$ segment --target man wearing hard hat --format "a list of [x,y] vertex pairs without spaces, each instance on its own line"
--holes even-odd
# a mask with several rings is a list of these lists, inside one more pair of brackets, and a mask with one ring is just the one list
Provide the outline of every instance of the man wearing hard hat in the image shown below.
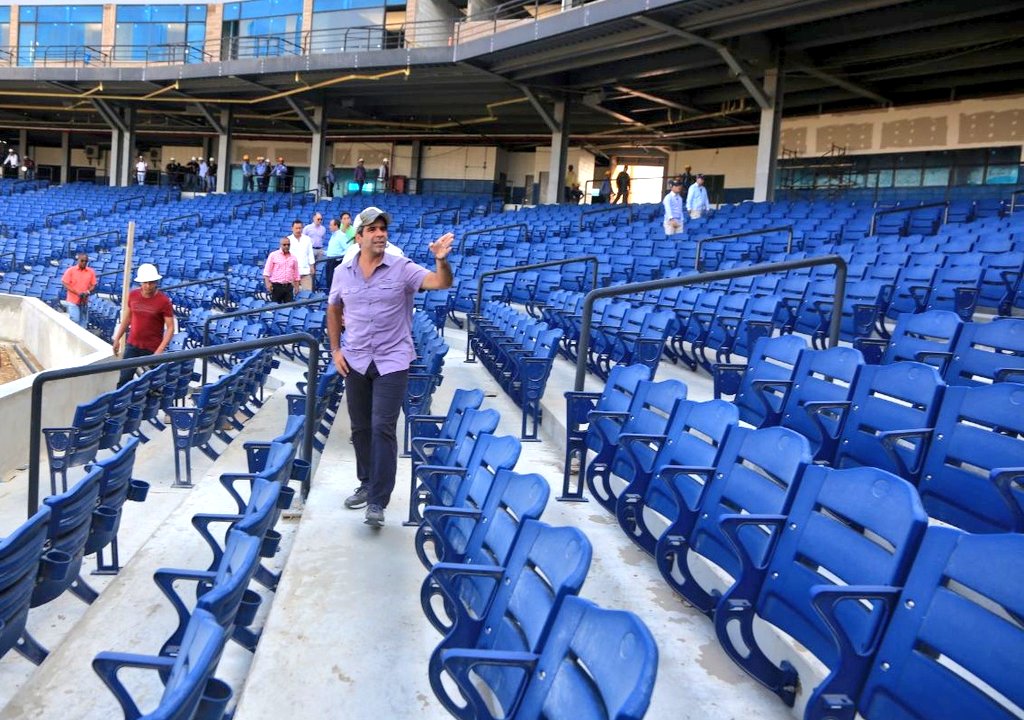
[[[159,354],[165,350],[174,333],[174,314],[170,298],[158,290],[158,282],[162,278],[154,264],[143,263],[138,268],[135,280],[141,287],[130,291],[128,298],[128,312],[113,334],[112,343],[115,355],[121,355],[121,343],[127,332],[127,337],[122,357],[126,359]],[[135,369],[126,369],[121,372],[118,388],[131,381],[135,373]]]

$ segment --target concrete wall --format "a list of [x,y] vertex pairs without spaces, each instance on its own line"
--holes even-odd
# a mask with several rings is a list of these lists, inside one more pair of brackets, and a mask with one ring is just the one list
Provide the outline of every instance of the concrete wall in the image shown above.
[[[37,299],[0,294],[0,340],[18,342],[36,358],[45,370],[49,370],[98,363],[112,359],[111,346],[69,321],[68,316],[54,310]],[[6,479],[16,469],[27,465],[28,461],[31,388],[34,376],[29,376],[0,386],[0,417],[9,418],[8,431],[0,435],[0,479]],[[71,423],[77,404],[86,402],[115,387],[117,376],[113,372],[78,379],[52,382],[45,385],[43,399],[42,427],[63,427]]]
[[713,149],[688,150],[670,153],[667,170],[670,176],[682,173],[685,166],[690,164],[693,174],[724,175],[726,188],[753,187],[756,161],[756,146],[745,146]]
[[801,156],[816,156],[828,151],[833,144],[846,147],[849,154],[874,154],[907,151],[922,151],[1003,146],[1024,147],[1024,95],[1004,97],[824,115],[784,120],[781,128],[780,153],[784,149],[797,150]]

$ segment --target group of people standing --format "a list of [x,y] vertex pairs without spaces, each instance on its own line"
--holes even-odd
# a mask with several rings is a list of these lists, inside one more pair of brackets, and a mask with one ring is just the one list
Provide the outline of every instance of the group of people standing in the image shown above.
[[3,178],[17,179],[20,172],[25,180],[35,180],[35,162],[27,155],[20,159],[17,152],[13,147],[8,149],[8,153],[0,166]]
[[[701,218],[710,210],[710,204],[703,174],[693,175],[691,166],[686,166],[683,173],[672,179],[669,190],[663,200],[664,214],[664,226],[665,234],[669,236],[677,234],[684,229],[684,213],[694,220]],[[685,201],[683,196],[685,191]]]
[[242,192],[249,192],[257,191],[264,193],[269,191],[271,179],[273,178],[276,192],[290,192],[292,188],[293,173],[282,156],[278,156],[275,164],[268,158],[258,155],[254,164],[248,154],[243,155],[241,167],[242,177]]
[[[388,241],[389,214],[377,207],[368,207],[352,219],[348,213],[329,221],[330,239],[318,212],[308,226],[296,219],[290,235],[280,240],[280,248],[270,254],[263,274],[271,290],[286,285],[288,293],[296,291],[313,273],[317,259],[313,238],[319,238],[326,261],[336,261],[327,276],[327,338],[333,366],[345,380],[345,393],[355,454],[357,489],[343,502],[347,509],[365,509],[364,523],[376,529],[384,526],[384,510],[389,504],[396,480],[398,455],[397,426],[407,388],[409,368],[416,356],[412,335],[413,296],[420,291],[449,289],[454,278],[447,259],[455,237],[449,232],[428,245],[436,264],[433,271],[413,262]],[[126,359],[164,353],[173,336],[175,324],[171,299],[157,287],[162,277],[154,264],[140,264],[134,280],[141,286],[128,295],[128,311],[112,336],[114,353]],[[75,264],[63,276],[69,307],[83,308],[96,286],[96,275],[88,266],[88,255],[80,253]],[[122,370],[119,386],[131,381],[135,369]],[[310,264],[306,273],[300,255]]]
[[[214,158],[205,159],[194,156],[186,163],[181,165],[172,157],[165,168],[170,184],[178,187],[185,191],[200,192],[215,192],[217,183],[218,165]],[[139,184],[144,184],[146,173],[146,164],[140,155],[136,166]]]

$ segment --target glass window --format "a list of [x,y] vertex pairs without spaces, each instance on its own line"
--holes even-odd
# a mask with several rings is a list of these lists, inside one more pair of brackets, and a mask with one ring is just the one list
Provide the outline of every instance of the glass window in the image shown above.
[[338,10],[314,13],[313,17],[310,47],[310,52],[335,52],[379,49],[383,47],[384,35],[384,10],[382,6],[374,9],[354,10]]
[[984,167],[980,165],[974,166],[964,166],[955,168],[955,185],[979,185],[983,184],[984,172]]
[[115,43],[115,59],[125,61],[172,62],[202,62],[202,48],[205,44],[205,6],[185,5],[148,5],[144,6],[118,6],[116,14]]
[[913,169],[900,169],[895,171],[895,187],[921,187],[922,171],[918,168]]
[[1018,181],[1018,172],[1019,166],[1015,164],[1013,165],[990,165],[987,170],[986,177],[986,184],[1016,184]]
[[22,6],[19,13],[18,54],[18,65],[27,66],[37,64],[50,65],[88,64],[95,58],[101,41],[103,8],[99,5],[80,5],[76,6]]
[[923,186],[936,187],[945,187],[949,185],[950,172],[950,168],[948,167],[929,167],[925,168],[923,178]]
[[302,54],[301,34],[302,0],[246,0],[239,3],[230,3],[225,6],[222,30],[224,56],[231,58]]

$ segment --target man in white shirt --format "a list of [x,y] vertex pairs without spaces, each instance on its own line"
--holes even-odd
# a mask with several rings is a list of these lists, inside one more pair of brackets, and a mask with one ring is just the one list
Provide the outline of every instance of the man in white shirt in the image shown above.
[[691,219],[698,219],[705,215],[710,208],[707,191],[704,185],[704,175],[698,174],[694,182],[690,187],[687,194],[686,207]]
[[295,219],[292,226],[291,254],[295,256],[299,266],[300,280],[300,290],[313,291],[313,278],[315,271],[315,257],[313,249],[313,239],[303,233],[303,221]]
[[144,185],[146,179],[147,165],[142,155],[139,155],[136,165],[137,181],[140,186]]
[[17,178],[19,167],[19,157],[14,148],[9,148],[7,155],[3,162],[3,176]]
[[389,189],[390,172],[387,158],[382,158],[381,163],[378,169],[378,180],[381,186],[381,192],[387,193]]
[[663,200],[664,214],[664,228],[666,236],[672,236],[682,231],[684,227],[683,216],[682,182],[678,178],[672,181],[670,191]]

